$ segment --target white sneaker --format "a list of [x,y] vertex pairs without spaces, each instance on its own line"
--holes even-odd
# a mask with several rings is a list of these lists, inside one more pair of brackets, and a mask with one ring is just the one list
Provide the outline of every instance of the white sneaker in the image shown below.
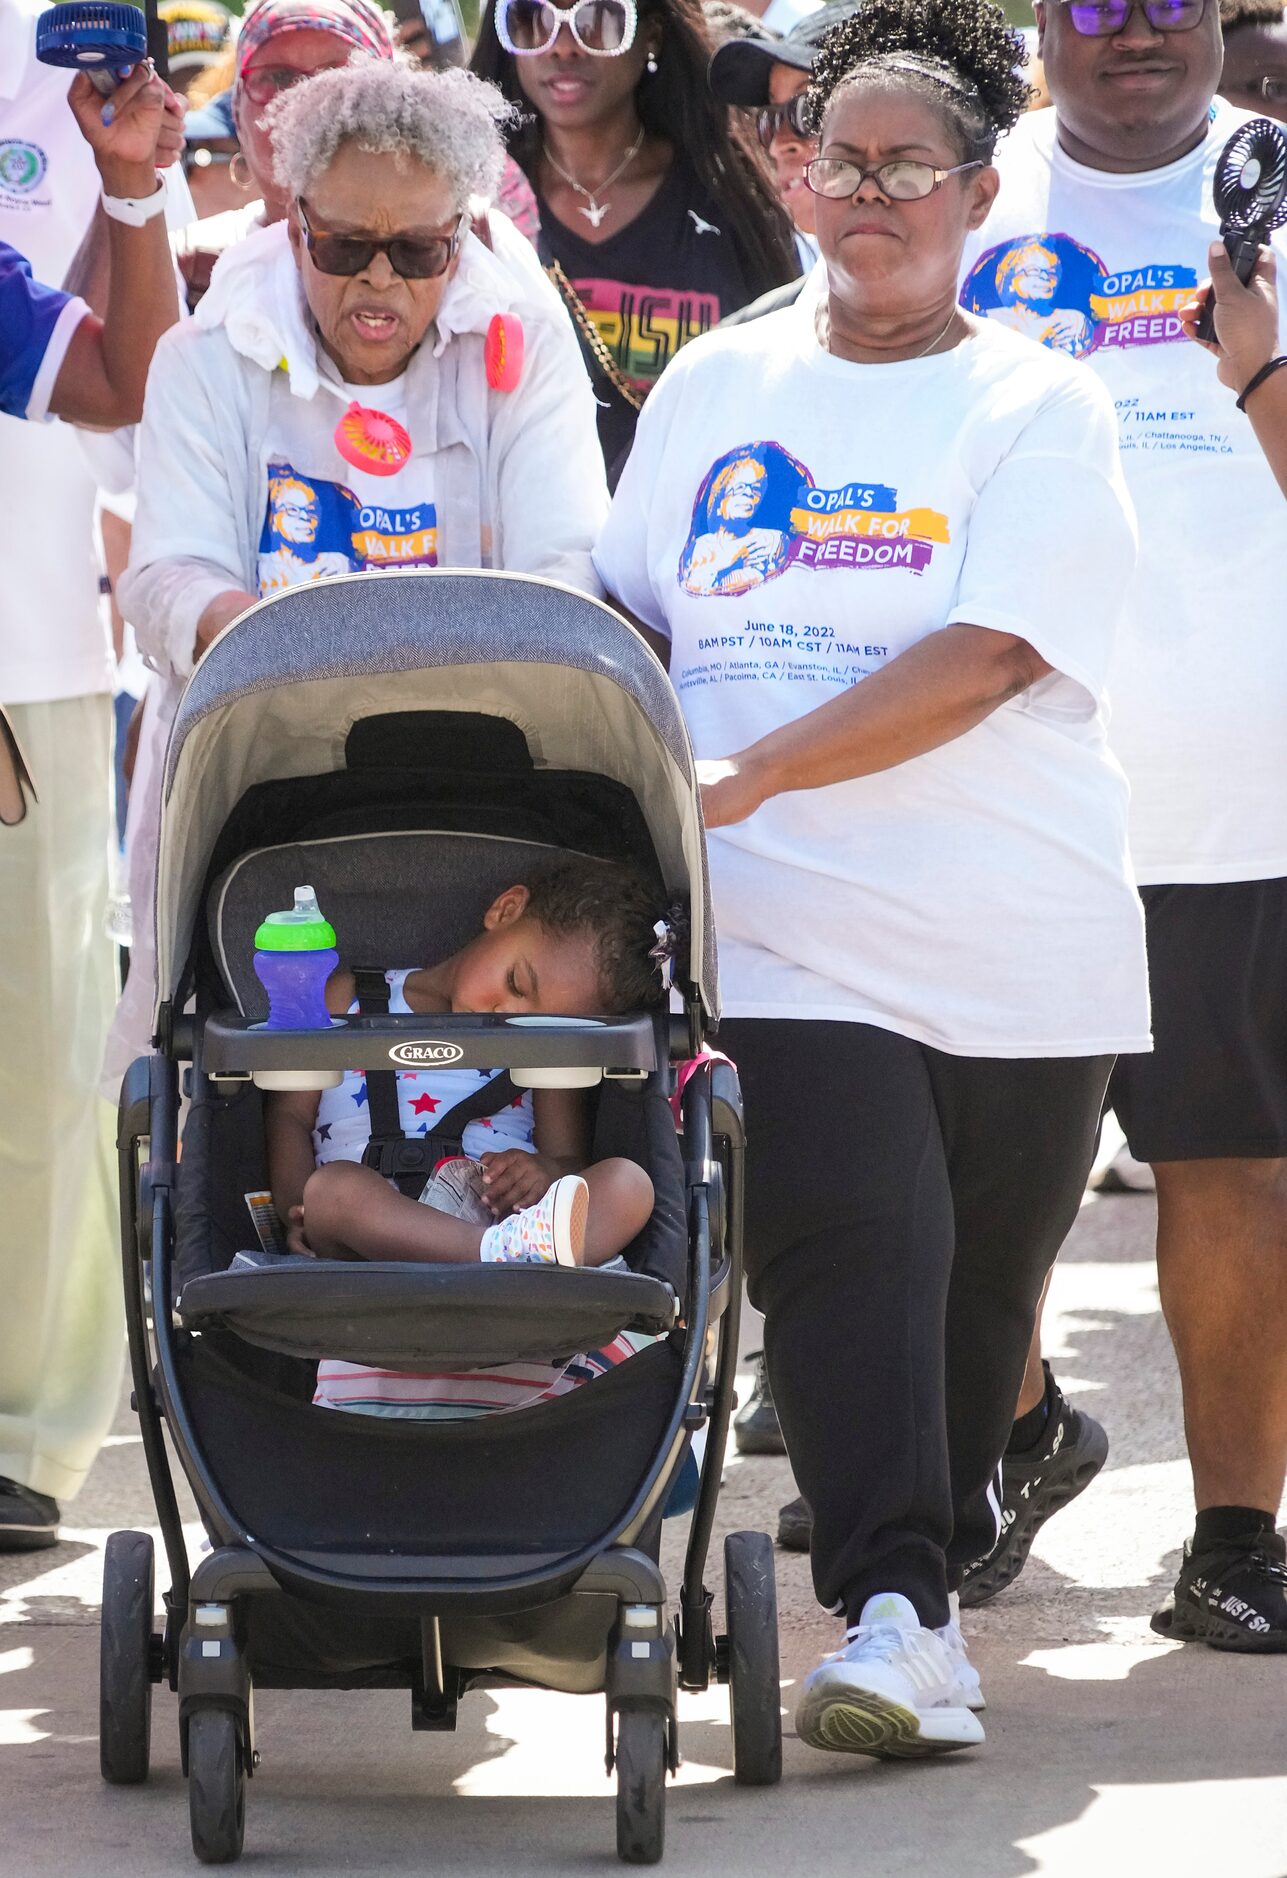
[[463,1155],[444,1160],[438,1164],[419,1197],[419,1204],[427,1205],[473,1224],[492,1225],[495,1217],[484,1196],[481,1163]]
[[806,1677],[795,1719],[799,1738],[818,1748],[893,1758],[923,1757],[982,1743],[985,1731],[968,1704],[958,1658],[939,1634],[922,1626],[913,1605],[902,1594],[888,1593],[869,1598],[845,1645]]
[[582,1262],[589,1196],[586,1182],[578,1176],[564,1176],[552,1184],[541,1201],[494,1224],[483,1234],[480,1249],[480,1262],[516,1263],[521,1262],[579,1266]]
[[976,1714],[986,1709],[986,1702],[982,1691],[979,1673],[969,1660],[966,1644],[959,1625],[959,1595],[953,1592],[950,1596],[950,1618],[948,1624],[936,1630],[935,1634],[943,1643],[951,1658],[956,1674],[960,1705]]

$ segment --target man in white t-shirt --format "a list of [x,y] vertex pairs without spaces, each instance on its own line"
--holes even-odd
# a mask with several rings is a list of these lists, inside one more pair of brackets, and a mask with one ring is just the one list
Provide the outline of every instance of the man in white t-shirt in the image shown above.
[[1131,842],[1147,913],[1156,1053],[1122,1059],[1109,1090],[1133,1155],[1154,1165],[1159,1203],[1158,1258],[1162,1302],[1179,1360],[1198,1517],[1173,1598],[1153,1621],[1161,1633],[1230,1650],[1287,1650],[1285,1546],[1274,1530],[1287,1462],[1287,800],[1282,751],[1287,698],[1287,509],[1234,392],[1219,382],[1212,360],[1186,338],[1178,314],[1205,275],[1217,224],[1210,187],[1220,150],[1246,115],[1213,98],[1223,62],[1217,0],[1036,0],[1040,50],[1055,109],[1027,116],[997,152],[1003,182],[992,214],[967,251],[962,303],[973,312],[1028,333],[1100,375],[1118,405],[1124,468],[1139,518],[1140,552],[1110,680],[1113,743],[1133,786]]
[[[123,1345],[110,1109],[96,1096],[96,1077],[115,992],[112,952],[104,928],[107,895],[112,711],[110,649],[100,616],[93,535],[94,479],[72,429],[0,416],[0,522],[4,575],[0,588],[0,696],[14,721],[33,771],[40,802],[20,826],[0,833],[0,1278],[0,1551],[51,1545],[57,1536],[58,1502],[76,1493],[114,1413]],[[26,256],[38,281],[62,281],[100,194],[100,173],[65,99],[72,74],[37,62],[33,38],[41,0],[0,0],[0,237]]]

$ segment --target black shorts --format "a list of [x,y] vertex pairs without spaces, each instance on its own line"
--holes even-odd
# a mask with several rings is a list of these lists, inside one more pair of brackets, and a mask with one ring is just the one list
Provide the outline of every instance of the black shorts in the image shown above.
[[1143,887],[1155,1045],[1152,1054],[1120,1057],[1107,1092],[1135,1158],[1145,1161],[1287,1157],[1287,878],[1248,882]]

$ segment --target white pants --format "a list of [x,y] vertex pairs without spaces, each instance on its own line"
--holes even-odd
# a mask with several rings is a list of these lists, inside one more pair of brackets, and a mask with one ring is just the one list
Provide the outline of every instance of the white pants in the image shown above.
[[105,928],[110,822],[111,698],[105,694],[9,707],[40,798],[16,828],[0,828],[0,1475],[64,1501],[74,1495],[92,1464],[115,1410],[124,1353],[112,1113],[95,1088],[115,991],[114,960]]

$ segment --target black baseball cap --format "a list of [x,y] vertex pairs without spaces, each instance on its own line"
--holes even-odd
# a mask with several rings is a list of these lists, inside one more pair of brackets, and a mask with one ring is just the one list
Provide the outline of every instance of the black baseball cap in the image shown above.
[[717,48],[709,66],[710,89],[720,103],[756,108],[769,102],[769,74],[774,64],[783,64],[806,73],[811,72],[821,40],[831,28],[858,10],[852,0],[839,0],[804,17],[784,37],[730,39]]

